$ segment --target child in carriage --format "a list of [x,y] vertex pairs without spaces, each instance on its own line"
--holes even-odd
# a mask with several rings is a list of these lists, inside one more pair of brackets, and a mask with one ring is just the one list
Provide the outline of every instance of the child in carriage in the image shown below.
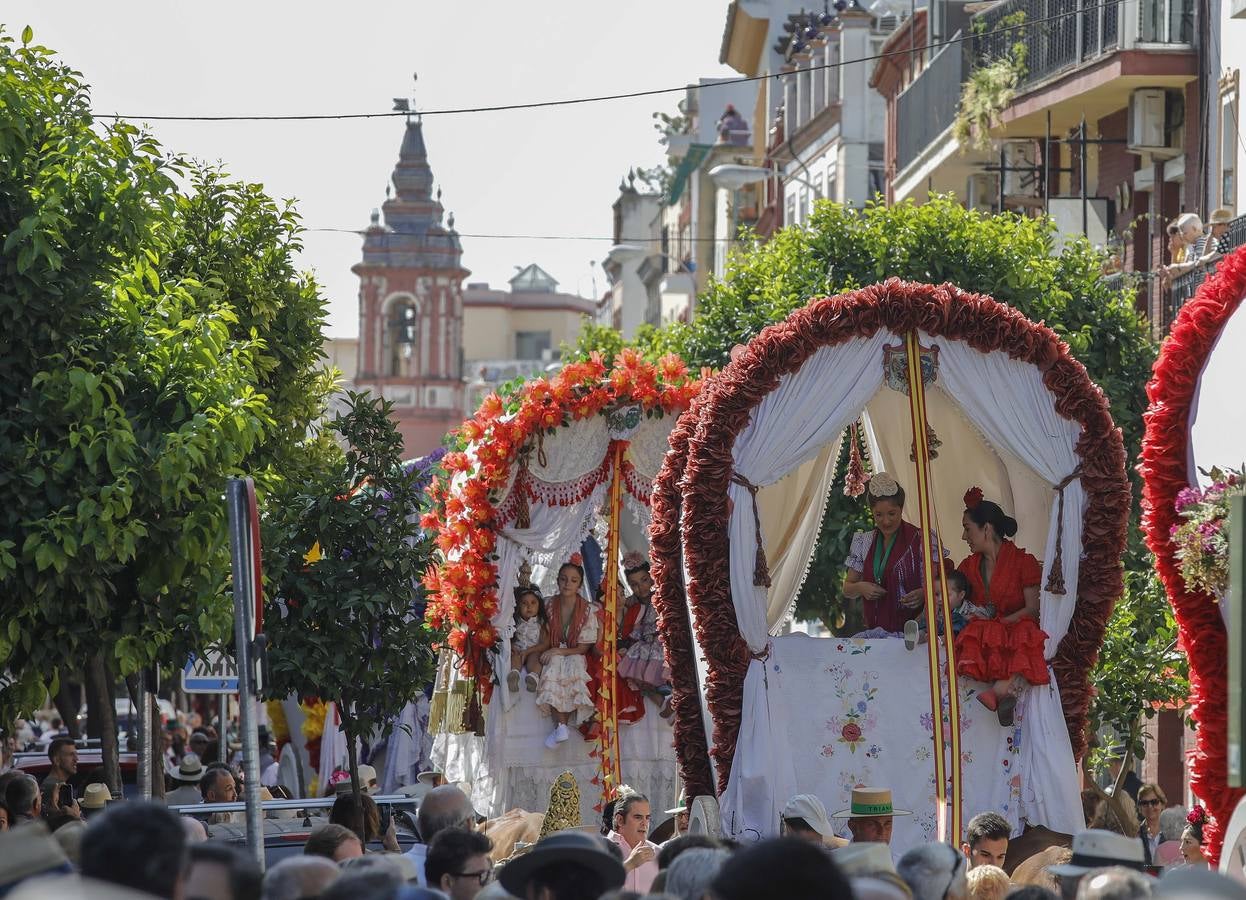
[[[992,604],[980,605],[973,602],[972,590],[968,578],[961,571],[953,569],[945,573],[951,616],[953,634],[959,634],[972,619],[992,619],[996,613]],[[905,645],[910,651],[918,644],[925,644],[928,640],[926,620],[922,617],[905,623]],[[942,611],[936,607],[937,627],[941,629],[943,624]]]
[[507,681],[509,692],[514,693],[519,690],[520,670],[525,670],[524,683],[529,693],[537,690],[538,678],[542,670],[541,654],[550,647],[549,639],[548,618],[544,603],[538,591],[529,585],[521,585],[515,588],[515,608],[514,613],[515,631],[511,641],[511,667]]

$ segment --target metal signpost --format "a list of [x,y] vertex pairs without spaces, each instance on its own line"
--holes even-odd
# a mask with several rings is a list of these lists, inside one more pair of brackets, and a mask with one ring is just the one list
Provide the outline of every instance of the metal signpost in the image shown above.
[[[262,869],[264,865],[264,836],[261,804],[257,725],[255,711],[255,698],[258,687],[258,664],[263,658],[264,637],[257,634],[262,619],[258,514],[253,480],[249,478],[228,480],[226,496],[228,509],[235,621],[236,681],[239,700],[248,847]],[[215,678],[225,684],[230,680],[223,671]],[[219,739],[224,747],[226,735],[222,732]]]

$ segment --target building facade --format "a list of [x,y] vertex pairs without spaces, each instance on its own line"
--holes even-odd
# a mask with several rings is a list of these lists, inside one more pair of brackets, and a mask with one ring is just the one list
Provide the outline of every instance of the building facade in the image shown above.
[[463,302],[461,285],[468,272],[461,264],[462,249],[451,215],[444,225],[440,191],[435,189],[419,117],[410,115],[391,180],[393,189],[365,232],[361,262],[351,268],[359,278],[359,331],[354,389],[368,392],[394,402],[394,416],[409,456],[424,455],[441,445],[442,436],[461,422],[463,406]]

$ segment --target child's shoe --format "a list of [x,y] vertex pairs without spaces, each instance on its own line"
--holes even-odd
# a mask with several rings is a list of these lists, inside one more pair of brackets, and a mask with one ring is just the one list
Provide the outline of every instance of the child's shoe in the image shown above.
[[555,743],[561,743],[567,741],[569,738],[569,731],[567,725],[564,723],[559,723],[555,730],[554,735]]
[[916,620],[910,620],[905,622],[903,631],[905,645],[907,650],[912,651],[915,647],[918,641],[919,633],[919,628]]
[[517,669],[512,669],[507,676],[507,684],[509,692],[513,694],[519,691],[519,680],[520,674]]
[[526,674],[524,681],[527,692],[536,693],[538,686],[538,676],[530,672]]

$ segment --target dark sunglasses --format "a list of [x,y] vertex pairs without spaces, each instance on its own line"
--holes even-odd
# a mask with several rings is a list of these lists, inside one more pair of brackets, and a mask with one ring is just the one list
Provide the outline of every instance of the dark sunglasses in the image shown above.
[[481,887],[486,885],[492,873],[492,867],[479,872],[473,872],[451,873],[452,877],[459,878],[476,878]]
[[1158,806],[1162,805],[1162,801],[1157,798],[1156,799],[1140,800],[1138,803],[1139,806],[1147,807],[1148,806]]

